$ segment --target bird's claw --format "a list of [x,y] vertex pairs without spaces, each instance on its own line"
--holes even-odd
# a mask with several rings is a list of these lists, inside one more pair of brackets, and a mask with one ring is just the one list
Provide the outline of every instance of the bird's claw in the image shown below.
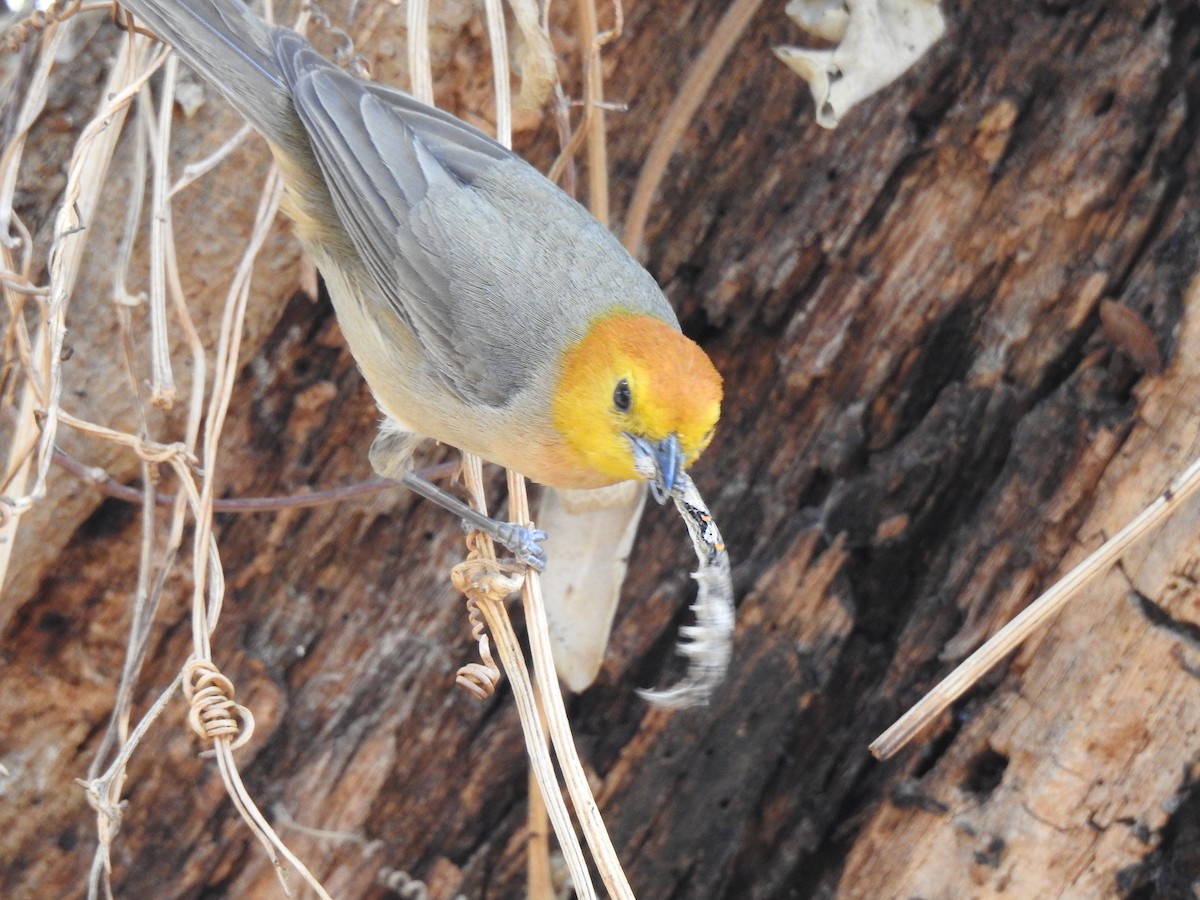
[[502,527],[502,533],[498,539],[514,556],[518,564],[527,566],[540,573],[545,569],[547,562],[547,555],[542,543],[548,536],[546,532],[512,523],[505,523]]
[[[511,522],[495,522],[495,527],[485,529],[495,541],[511,552],[517,564],[531,568],[539,572],[544,571],[547,563],[547,554],[542,544],[548,537],[546,532]],[[477,527],[465,519],[462,523],[465,532],[475,531]]]

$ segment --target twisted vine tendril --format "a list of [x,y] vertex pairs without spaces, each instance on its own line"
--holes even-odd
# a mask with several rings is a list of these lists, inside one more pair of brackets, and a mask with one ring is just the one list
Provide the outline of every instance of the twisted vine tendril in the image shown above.
[[493,695],[503,675],[491,655],[489,639],[479,606],[480,601],[502,603],[510,596],[520,590],[524,574],[512,566],[487,557],[479,551],[479,532],[473,532],[466,538],[469,550],[468,558],[454,567],[451,572],[451,580],[455,587],[467,597],[467,608],[472,637],[477,641],[481,661],[465,665],[457,671],[456,683],[477,699],[482,700]]
[[230,739],[232,750],[242,746],[251,738],[254,728],[254,720],[251,710],[233,701],[235,690],[232,682],[218,670],[210,660],[193,659],[185,666],[183,686],[185,697],[190,707],[188,720],[194,732],[203,739],[214,741],[221,739]]

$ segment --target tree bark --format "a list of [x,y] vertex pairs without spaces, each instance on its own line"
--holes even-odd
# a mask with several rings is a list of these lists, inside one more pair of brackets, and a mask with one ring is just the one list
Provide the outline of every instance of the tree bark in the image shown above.
[[[1200,881],[1200,794],[1194,789],[1200,724],[1200,552],[1194,503],[1125,558],[911,749],[880,765],[866,745],[976,645],[1160,493],[1200,449],[1200,15],[1188,0],[998,5],[966,1],[948,10],[947,34],[906,77],[852,111],[835,132],[817,128],[807,90],[769,51],[798,37],[779,4],[763,5],[688,132],[649,221],[644,259],[726,379],[723,424],[693,474],[730,546],[739,603],[734,665],[709,707],[676,714],[648,708],[633,691],[671,677],[673,642],[692,598],[689,550],[673,512],[652,508],[637,542],[608,657],[596,685],[571,703],[573,724],[616,846],[639,898],[1191,897]],[[474,653],[447,571],[464,553],[456,523],[398,489],[338,506],[217,518],[228,592],[213,651],[258,725],[237,759],[251,791],[289,844],[337,897],[405,896],[389,871],[426,882],[432,897],[516,897],[524,894],[525,762],[518,721],[507,692],[479,704],[452,688],[454,670]],[[79,897],[95,848],[95,819],[78,784],[99,746],[122,663],[142,529],[138,509],[56,472],[51,497],[22,521],[18,558],[0,605],[2,631],[0,895]],[[298,250],[280,227],[261,258],[219,477],[224,497],[285,494],[364,479],[377,413],[326,304],[302,294]],[[118,897],[278,896],[275,876],[192,737],[176,701],[133,759],[112,860]],[[606,50],[606,95],[630,106],[609,118],[614,214],[619,221],[658,121],[724,8],[701,0],[631,4],[622,38]],[[132,176],[128,140],[91,238],[91,264],[71,310],[67,406],[113,427],[137,427],[107,285]],[[211,346],[227,280],[254,211],[266,150],[254,139],[175,206],[188,298]],[[107,24],[56,72],[55,98],[32,137],[20,211],[45,241],[70,143],[95,96],[117,31]],[[440,103],[467,115],[482,115],[488,64],[478,25],[450,9],[435,44]],[[141,712],[189,655],[188,561],[170,570],[136,711]],[[237,120],[214,99],[179,127],[174,150],[187,161],[220,144]],[[381,81],[398,81],[395,27],[359,6],[352,28]],[[140,472],[130,454],[69,434],[69,452],[133,482]],[[548,120],[519,147],[544,169],[558,148]],[[176,440],[182,413],[151,414],[152,437]],[[1131,310],[1134,319],[1101,322],[1104,300]]]

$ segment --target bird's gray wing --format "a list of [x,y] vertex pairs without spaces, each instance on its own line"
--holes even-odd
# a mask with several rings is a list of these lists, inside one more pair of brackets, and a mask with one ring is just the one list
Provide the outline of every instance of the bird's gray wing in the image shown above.
[[[497,169],[530,173],[557,190],[512,152],[464,123],[396,91],[359,80],[322,59],[301,37],[281,29],[275,36],[277,54],[290,81],[296,110],[306,129],[339,216],[363,262],[380,287],[389,312],[399,316],[429,354],[434,371],[462,398],[501,406],[526,383],[529,362],[508,329],[537,327],[530,319],[528,296],[520,296],[532,282],[519,268],[529,255],[519,245],[528,222],[513,222],[503,202],[492,202],[487,185]],[[540,208],[535,216],[553,214],[553,209]],[[496,329],[509,339],[495,340]]]

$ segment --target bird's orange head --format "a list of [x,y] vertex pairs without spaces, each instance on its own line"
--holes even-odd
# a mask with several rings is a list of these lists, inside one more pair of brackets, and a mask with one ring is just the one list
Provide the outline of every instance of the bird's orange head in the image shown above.
[[618,312],[594,320],[584,336],[564,351],[553,399],[553,424],[563,439],[572,466],[590,471],[610,483],[641,477],[650,479],[656,498],[663,503],[673,487],[676,475],[696,459],[711,441],[720,413],[722,378],[702,349],[667,323],[649,315]]

